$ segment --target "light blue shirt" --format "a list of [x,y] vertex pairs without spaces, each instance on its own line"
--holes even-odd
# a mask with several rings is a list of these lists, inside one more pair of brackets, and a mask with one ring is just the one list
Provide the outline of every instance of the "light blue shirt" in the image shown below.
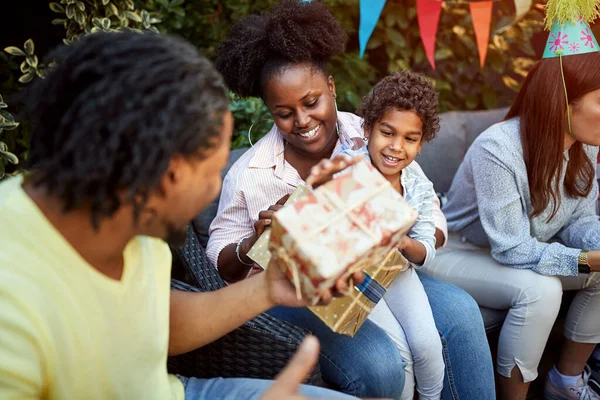
[[[449,230],[460,232],[465,239],[481,247],[490,247],[493,258],[502,264],[519,269],[531,269],[544,275],[578,276],[578,259],[581,249],[600,250],[600,221],[595,209],[598,193],[598,184],[596,179],[589,195],[584,198],[571,198],[565,193],[564,184],[565,174],[569,159],[568,150],[564,154],[565,161],[559,178],[561,201],[558,211],[552,220],[548,221],[552,208],[551,203],[542,214],[534,218],[530,217],[532,209],[528,179],[521,141],[519,119],[515,118],[492,126],[477,138],[468,151],[454,179],[448,195],[448,203],[442,208],[448,220]],[[585,152],[595,165],[598,155],[598,147],[584,145]]]
[[[426,257],[422,265],[428,264],[434,257],[436,252],[435,245],[436,244],[435,233],[436,228],[434,219],[433,208],[433,203],[436,196],[432,182],[426,177],[417,163],[414,161],[402,170],[401,179],[401,184],[404,192],[403,196],[410,206],[416,210],[418,214],[418,218],[408,234],[409,237],[423,244],[426,250]],[[370,161],[367,146],[363,146],[357,150],[351,150],[344,146],[340,152],[352,156],[361,154],[365,154],[365,159]]]

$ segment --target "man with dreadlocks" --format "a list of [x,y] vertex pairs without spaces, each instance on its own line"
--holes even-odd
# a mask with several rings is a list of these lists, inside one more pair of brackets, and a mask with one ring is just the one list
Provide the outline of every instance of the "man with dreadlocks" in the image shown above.
[[[221,77],[191,44],[173,38],[128,32],[92,34],[52,55],[59,63],[44,80],[36,81],[27,100],[33,126],[30,173],[0,183],[0,339],[0,399],[177,399],[256,398],[263,394],[271,400],[296,396],[298,387],[318,357],[318,345],[314,337],[307,340],[276,382],[247,379],[198,380],[167,375],[166,355],[186,352],[211,342],[275,305],[301,306],[291,285],[278,269],[212,293],[169,292],[171,255],[167,244],[182,244],[188,222],[212,201],[221,188],[220,172],[228,158],[232,127],[232,118]],[[325,389],[302,386],[299,392],[317,397],[347,397]],[[337,282],[337,291],[348,290],[346,282]]]

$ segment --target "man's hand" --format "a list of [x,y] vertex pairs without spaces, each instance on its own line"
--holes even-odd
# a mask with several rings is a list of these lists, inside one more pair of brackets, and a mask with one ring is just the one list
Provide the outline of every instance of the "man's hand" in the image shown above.
[[313,336],[307,336],[304,340],[297,351],[288,364],[277,376],[274,383],[268,391],[263,395],[262,400],[296,400],[307,399],[299,394],[299,387],[306,378],[318,360],[319,352],[319,341]]
[[[266,272],[262,274],[266,280],[265,284],[268,290],[270,300],[274,306],[281,305],[291,307],[303,307],[307,305],[305,301],[297,299],[296,291],[294,287],[287,277],[282,272],[279,265],[275,263],[274,258],[272,258]],[[351,289],[350,284],[357,285],[361,284],[364,280],[364,273],[360,271],[353,274],[350,279],[345,279],[341,277],[337,280],[334,288],[327,290],[321,294],[321,299],[318,305],[327,305],[336,297],[342,296]]]

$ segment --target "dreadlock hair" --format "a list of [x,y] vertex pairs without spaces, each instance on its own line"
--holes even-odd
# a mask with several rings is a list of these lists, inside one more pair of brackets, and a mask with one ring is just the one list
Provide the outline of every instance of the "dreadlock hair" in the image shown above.
[[229,89],[241,97],[262,97],[262,85],[273,75],[292,65],[305,63],[327,75],[326,64],[333,56],[343,53],[345,42],[347,37],[327,7],[319,1],[303,2],[299,0],[283,0],[271,12],[258,15],[251,15],[242,19],[233,26],[229,35],[219,46],[216,64],[218,71],[222,74]]
[[201,56],[192,45],[180,39],[149,33],[122,32],[118,33],[102,32],[88,35],[69,46],[59,47],[48,57],[58,62],[47,77],[34,83],[26,95],[26,107],[33,126],[29,162],[32,184],[45,187],[49,195],[62,199],[65,212],[83,206],[90,207],[92,223],[96,229],[100,218],[113,215],[125,201],[133,203],[136,220],[151,191],[156,189],[174,153],[202,158],[218,143],[224,114],[228,108],[228,100],[222,79],[211,63]]

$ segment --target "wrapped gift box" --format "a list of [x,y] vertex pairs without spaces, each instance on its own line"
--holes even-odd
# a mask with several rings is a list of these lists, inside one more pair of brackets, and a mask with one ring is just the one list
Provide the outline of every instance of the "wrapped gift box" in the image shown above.
[[328,306],[316,306],[308,308],[315,314],[328,326],[335,332],[350,336],[354,336],[375,306],[381,299],[397,275],[408,268],[410,264],[402,254],[394,249],[387,259],[378,265],[371,266],[365,270],[365,281],[354,289],[354,293],[350,296],[335,298]]
[[383,176],[367,162],[362,162],[277,212],[273,219],[269,248],[275,260],[295,286],[298,294],[304,297],[310,305],[316,305],[324,291],[333,287],[339,277],[348,277],[356,271],[368,269],[383,263],[417,219],[417,214]]
[[[271,257],[271,253],[269,249],[269,245],[271,229],[267,228],[255,243],[247,254],[247,256],[259,265],[264,270],[266,270]],[[303,185],[298,185],[295,191],[290,196],[286,202],[285,205],[292,203],[310,192],[310,189]]]

